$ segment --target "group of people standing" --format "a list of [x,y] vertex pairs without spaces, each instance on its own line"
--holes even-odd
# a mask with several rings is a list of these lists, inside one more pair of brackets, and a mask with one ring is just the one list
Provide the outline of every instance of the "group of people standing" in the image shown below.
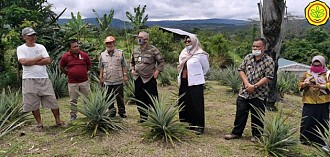
[[[17,48],[18,61],[23,67],[22,87],[23,99],[23,108],[24,112],[32,112],[37,122],[37,130],[43,130],[43,123],[40,114],[39,108],[40,104],[46,108],[50,108],[54,115],[56,121],[56,125],[65,127],[66,123],[60,120],[60,115],[59,108],[51,82],[48,77],[46,66],[52,62],[44,46],[36,43],[36,33],[31,27],[27,27],[22,30],[22,37],[25,43]],[[203,84],[206,82],[204,76],[209,69],[208,54],[202,50],[198,39],[194,36],[190,36],[185,39],[186,48],[181,52],[178,66],[180,86],[180,95],[186,94],[180,100],[184,105],[184,109],[180,114],[180,120],[187,122],[192,126],[197,126],[195,130],[199,133],[203,133],[205,125],[204,110],[204,103]],[[149,34],[143,31],[138,33],[137,44],[139,45],[134,48],[130,63],[130,71],[133,77],[135,86],[135,96],[136,102],[140,116],[139,123],[145,122],[148,116],[141,108],[146,108],[153,105],[149,95],[158,97],[157,81],[156,80],[164,68],[165,61],[160,52],[155,46],[149,44]],[[123,118],[127,118],[124,102],[124,96],[123,92],[124,84],[127,80],[127,63],[124,56],[123,51],[115,48],[115,37],[109,36],[104,39],[105,49],[100,55],[98,64],[99,72],[99,83],[106,87],[108,96],[116,96],[119,117]],[[59,68],[68,78],[68,87],[70,99],[70,120],[75,120],[77,117],[77,105],[79,92],[88,97],[89,89],[88,71],[90,71],[92,66],[91,60],[88,54],[80,50],[78,40],[72,39],[67,42],[68,52],[64,53],[59,62]],[[118,111],[112,103],[109,108],[110,117],[114,117]]]
[[[240,78],[243,82],[236,101],[236,114],[233,128],[231,134],[225,135],[225,139],[229,140],[239,138],[242,136],[250,111],[251,113],[252,135],[251,142],[262,136],[263,121],[257,112],[260,111],[262,116],[265,112],[265,101],[268,91],[268,82],[273,79],[275,63],[272,58],[264,53],[266,46],[266,40],[262,38],[258,38],[254,40],[252,47],[252,53],[247,54],[238,68]],[[51,61],[45,47],[36,43],[36,32],[31,28],[27,27],[22,30],[22,36],[26,43],[17,48],[17,54],[19,63],[23,66],[22,86],[23,100],[23,110],[26,112],[32,112],[37,122],[37,128],[42,130],[43,126],[39,109],[40,104],[46,108],[50,108],[54,115],[57,126],[66,126],[65,122],[60,120],[60,114],[58,105],[51,82],[48,78],[46,67]],[[180,111],[179,116],[181,122],[186,122],[190,125],[189,129],[193,130],[198,134],[203,134],[205,126],[204,93],[205,76],[209,69],[209,54],[203,50],[197,36],[191,35],[184,39],[185,47],[181,52],[179,56],[178,74],[179,92],[179,104],[183,105],[182,111]],[[327,70],[324,57],[320,56],[315,56],[312,61],[312,65],[310,70],[304,74],[299,83],[299,88],[303,93],[303,108],[301,128],[301,141],[314,141],[318,143],[323,144],[321,139],[316,137],[315,130],[317,127],[322,129],[319,124],[325,124],[329,120],[330,84],[327,74]],[[141,108],[146,108],[153,105],[149,95],[158,97],[157,81],[156,80],[164,68],[165,61],[160,52],[155,46],[149,44],[149,34],[143,31],[138,33],[137,44],[133,51],[130,62],[129,71],[132,75],[134,79],[135,89],[135,95],[136,103],[140,116],[139,123],[145,122],[148,116]],[[123,90],[124,84],[127,80],[127,63],[122,51],[115,48],[115,38],[112,36],[108,36],[104,40],[106,50],[100,54],[98,67],[99,69],[99,83],[107,87],[109,97],[114,92],[117,102],[119,116],[123,118],[127,118],[124,102]],[[89,91],[88,71],[91,69],[91,60],[87,53],[81,51],[77,40],[69,40],[67,45],[68,51],[61,58],[59,65],[62,72],[68,76],[68,85],[71,107],[70,120],[75,120],[77,117],[77,101],[79,95],[77,91],[87,96]],[[109,105],[110,117],[114,117],[117,111],[113,103]]]

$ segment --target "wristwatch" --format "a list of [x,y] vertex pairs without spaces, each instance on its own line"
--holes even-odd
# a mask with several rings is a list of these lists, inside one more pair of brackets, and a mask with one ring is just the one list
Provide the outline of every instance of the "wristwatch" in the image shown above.
[[256,85],[254,85],[255,90],[258,86]]

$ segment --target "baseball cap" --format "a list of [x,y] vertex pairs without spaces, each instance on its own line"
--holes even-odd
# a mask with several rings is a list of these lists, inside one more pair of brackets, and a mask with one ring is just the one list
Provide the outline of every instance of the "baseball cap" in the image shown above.
[[36,33],[33,29],[29,27],[25,27],[22,31],[22,35],[24,36],[25,35],[29,35],[36,34]]
[[105,38],[104,43],[111,42],[115,41],[115,38],[113,36],[109,36]]

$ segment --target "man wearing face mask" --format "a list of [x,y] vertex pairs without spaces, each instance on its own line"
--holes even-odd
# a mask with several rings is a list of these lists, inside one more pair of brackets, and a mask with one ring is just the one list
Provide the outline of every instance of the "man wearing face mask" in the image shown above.
[[[109,36],[105,38],[104,43],[106,47],[105,51],[101,53],[101,55],[99,59],[99,64],[98,66],[100,70],[99,77],[100,84],[107,86],[108,93],[108,97],[109,96],[113,97],[115,95],[110,95],[111,92],[116,95],[116,99],[118,108],[118,114],[123,118],[127,118],[126,114],[124,102],[123,87],[123,83],[127,81],[126,64],[126,62],[122,51],[118,49],[115,49],[115,39],[113,36]],[[116,114],[116,110],[114,106],[114,102],[112,105],[111,103],[109,108],[110,112],[110,117],[114,117]]]
[[239,75],[243,83],[238,95],[236,102],[236,114],[235,118],[234,127],[230,135],[225,135],[225,139],[229,140],[239,138],[242,136],[248,117],[249,111],[251,111],[251,118],[252,136],[251,141],[255,142],[257,137],[258,139],[263,134],[258,128],[263,128],[263,122],[256,116],[258,115],[257,110],[260,110],[264,115],[265,109],[264,99],[266,98],[268,91],[268,82],[273,78],[274,72],[274,68],[275,64],[271,57],[263,53],[265,49],[266,44],[266,40],[262,38],[258,38],[253,41],[252,53],[247,55],[244,59],[240,66],[238,67]]
[[[156,79],[158,78],[159,73],[163,70],[165,62],[159,50],[154,46],[148,44],[149,36],[150,35],[146,32],[143,31],[138,34],[138,46],[134,48],[130,64],[130,69],[132,74],[135,81],[135,98],[141,101],[147,105],[153,105],[149,97],[146,92],[153,96],[158,96],[157,83]],[[136,102],[140,114],[140,118],[139,122],[142,123],[147,119],[148,115],[144,112],[138,107],[146,108],[146,106],[139,102]]]

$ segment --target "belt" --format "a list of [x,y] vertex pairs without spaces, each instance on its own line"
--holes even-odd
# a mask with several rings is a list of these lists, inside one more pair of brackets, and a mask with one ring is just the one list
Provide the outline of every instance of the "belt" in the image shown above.
[[47,79],[49,78],[25,78],[22,80],[42,80]]

